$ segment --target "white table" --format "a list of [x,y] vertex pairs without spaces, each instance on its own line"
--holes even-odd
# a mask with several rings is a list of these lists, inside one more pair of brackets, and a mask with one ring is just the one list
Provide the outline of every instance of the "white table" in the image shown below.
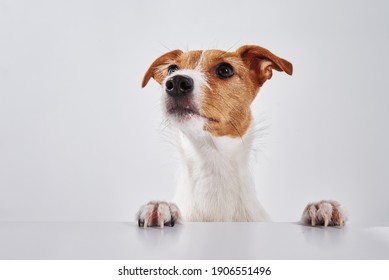
[[295,223],[188,223],[162,229],[156,228],[138,228],[137,223],[123,222],[0,222],[0,259],[389,259],[389,226],[385,225],[369,226],[349,223],[343,228],[308,227]]

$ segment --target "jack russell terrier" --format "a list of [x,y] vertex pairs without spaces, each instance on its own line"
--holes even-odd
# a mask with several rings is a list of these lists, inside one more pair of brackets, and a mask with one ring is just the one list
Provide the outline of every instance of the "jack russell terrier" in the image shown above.
[[[159,201],[152,201],[142,206],[137,214],[138,226],[143,227],[173,225],[182,221],[199,222],[254,222],[269,221],[270,218],[257,199],[249,168],[249,157],[253,140],[252,124],[253,120],[250,106],[262,85],[272,77],[273,69],[292,75],[293,68],[291,63],[275,55],[265,48],[252,45],[245,45],[232,52],[217,50],[194,51],[184,52],[180,50],[171,51],[157,58],[146,72],[141,86],[146,87],[151,77],[162,86],[164,110],[167,120],[178,129],[178,145],[182,160],[182,167],[179,174],[178,186],[175,200],[177,204]],[[342,226],[345,222],[345,216],[339,203],[332,201],[321,201],[309,204],[303,211],[302,222],[309,225]]]

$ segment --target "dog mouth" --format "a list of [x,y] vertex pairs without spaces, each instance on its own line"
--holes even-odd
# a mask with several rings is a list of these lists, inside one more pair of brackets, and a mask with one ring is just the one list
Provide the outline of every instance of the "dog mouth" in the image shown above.
[[176,106],[169,109],[168,112],[171,115],[173,115],[177,117],[196,116],[201,116],[199,112],[195,109],[188,106],[186,107]]
[[198,109],[193,106],[194,105],[188,104],[180,104],[176,103],[174,104],[169,104],[167,107],[167,113],[174,118],[179,121],[185,121],[196,118],[201,118],[201,115]]
[[184,121],[196,118],[202,118],[208,121],[213,122],[218,122],[216,119],[208,117],[201,113],[200,112],[194,105],[190,104],[180,104],[176,103],[174,104],[168,104],[167,107],[167,111],[168,115],[172,116],[176,119],[180,121]]

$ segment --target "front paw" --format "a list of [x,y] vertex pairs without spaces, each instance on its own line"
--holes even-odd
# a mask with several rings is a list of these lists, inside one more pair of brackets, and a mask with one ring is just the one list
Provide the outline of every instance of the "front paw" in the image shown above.
[[163,228],[165,225],[173,227],[176,223],[180,223],[181,219],[181,215],[179,209],[176,204],[160,201],[151,201],[141,207],[137,214],[137,218],[139,227],[159,227]]
[[322,225],[327,226],[341,226],[345,225],[346,217],[343,210],[341,206],[338,202],[334,201],[329,201],[324,200],[315,203],[311,203],[307,205],[303,212],[302,219],[302,223],[313,226],[320,226]]

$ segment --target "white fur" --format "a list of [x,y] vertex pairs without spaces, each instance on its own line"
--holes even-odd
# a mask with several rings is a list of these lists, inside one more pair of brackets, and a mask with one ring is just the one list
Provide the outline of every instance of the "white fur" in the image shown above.
[[249,132],[242,138],[216,137],[205,131],[192,133],[184,132],[180,131],[179,138],[180,152],[182,159],[182,164],[179,175],[177,192],[175,200],[182,213],[184,220],[189,221],[268,221],[270,218],[257,199],[253,182],[250,174],[248,162],[252,139]]

